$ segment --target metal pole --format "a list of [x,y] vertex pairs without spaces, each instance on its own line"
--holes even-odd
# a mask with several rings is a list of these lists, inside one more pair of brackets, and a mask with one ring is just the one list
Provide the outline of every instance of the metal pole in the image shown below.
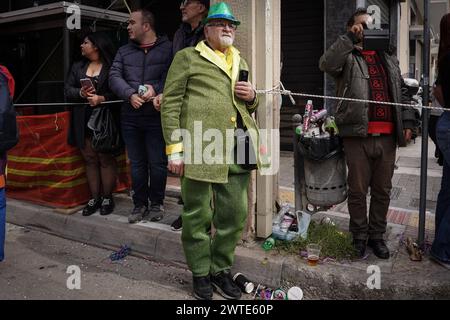
[[303,206],[302,203],[301,181],[300,172],[302,172],[302,177],[304,168],[301,165],[300,157],[298,147],[299,138],[296,132],[296,128],[301,125],[302,118],[300,114],[295,114],[292,119],[293,129],[294,132],[293,137],[294,164],[294,186],[295,208],[295,212],[302,211]]
[[[419,225],[419,229],[418,242],[420,247],[423,248],[425,244],[426,205],[427,182],[428,156],[428,133],[429,109],[422,109],[422,143],[421,166],[420,191]],[[423,60],[423,104],[427,106],[429,105],[429,91],[430,81],[429,77],[430,69],[430,39],[429,16],[429,0],[424,0],[424,31],[423,37],[424,41]]]

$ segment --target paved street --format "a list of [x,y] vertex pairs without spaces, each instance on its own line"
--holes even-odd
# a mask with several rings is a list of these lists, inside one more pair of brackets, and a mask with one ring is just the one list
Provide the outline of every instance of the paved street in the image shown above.
[[[8,224],[8,235],[6,245],[6,260],[0,264],[0,300],[19,299],[96,299],[113,300],[132,299],[155,300],[161,299],[176,300],[189,300],[194,298],[190,295],[191,288],[191,274],[184,269],[130,256],[117,263],[112,263],[109,258],[111,251],[67,240],[40,232],[14,226]],[[66,273],[68,268],[73,265],[81,268],[81,290],[69,290],[66,283],[71,274]]]
[[[178,179],[171,179],[172,191],[166,202],[166,215],[160,223],[145,222],[135,225],[129,225],[126,217],[131,209],[131,202],[126,194],[116,195],[117,208],[113,214],[107,217],[96,215],[86,218],[79,212],[68,215],[37,205],[11,199],[8,200],[8,222],[21,226],[8,225],[6,248],[7,259],[0,266],[0,299],[163,299],[192,300],[191,289],[191,273],[187,271],[179,233],[171,231],[169,225],[181,211],[175,192]],[[411,200],[420,198],[417,186],[419,179],[418,157],[420,142],[399,151],[394,186],[399,188],[394,195],[388,217],[390,223],[386,237],[393,257],[386,261],[377,260],[370,252],[366,260],[347,262],[327,262],[312,270],[300,256],[285,256],[275,251],[263,252],[260,239],[238,247],[234,272],[243,272],[254,282],[267,285],[273,288],[299,286],[304,289],[305,299],[397,299],[430,297],[439,299],[450,297],[450,276],[446,270],[432,262],[427,257],[420,263],[411,262],[402,243],[408,237],[417,238],[418,208]],[[294,195],[289,184],[293,171],[290,154],[283,154],[280,176],[282,198],[290,203]],[[345,231],[348,227],[348,215],[345,202],[326,213],[317,214],[313,218],[320,221],[324,214],[331,218]],[[383,289],[377,293],[367,289],[367,267],[377,264],[383,274]],[[429,188],[436,193],[427,195],[432,203],[439,189],[440,169],[434,165],[434,159],[430,155]],[[70,274],[66,274],[68,266],[79,266],[81,270],[81,290],[68,290],[66,284]],[[109,257],[113,248],[117,248],[126,243],[133,248],[135,256],[130,256],[118,263],[111,263]],[[434,232],[434,203],[427,207],[426,241],[431,243]],[[401,180],[409,180],[401,185]],[[216,300],[222,299],[216,294]]]

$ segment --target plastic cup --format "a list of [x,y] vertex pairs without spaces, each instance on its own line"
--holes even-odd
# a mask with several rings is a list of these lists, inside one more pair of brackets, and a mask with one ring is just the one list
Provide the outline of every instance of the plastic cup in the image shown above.
[[311,266],[316,266],[318,263],[320,257],[321,247],[320,245],[316,244],[308,244],[307,247],[307,251],[308,265]]

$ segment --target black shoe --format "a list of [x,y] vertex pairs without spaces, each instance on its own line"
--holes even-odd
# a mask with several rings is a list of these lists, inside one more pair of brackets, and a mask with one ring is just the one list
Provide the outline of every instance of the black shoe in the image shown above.
[[363,258],[365,255],[367,241],[366,240],[354,239],[353,242],[353,246],[356,252],[357,257],[359,258]]
[[182,230],[182,219],[181,215],[171,224],[171,228],[172,230],[177,232]]
[[152,204],[150,208],[149,217],[150,217],[150,221],[155,222],[162,220],[165,211],[163,205],[156,204]]
[[385,241],[381,239],[369,239],[368,243],[367,245],[372,248],[373,252],[378,258],[383,259],[389,259],[390,257],[390,253],[388,248],[386,245]]
[[114,201],[111,195],[107,197],[104,197],[103,200],[102,205],[101,203],[100,215],[105,216],[110,214],[114,211],[115,205]]
[[136,206],[133,210],[131,214],[129,215],[128,220],[130,224],[138,223],[144,219],[144,217],[148,215],[148,208],[145,206]]
[[235,284],[229,271],[223,271],[212,277],[212,283],[215,290],[221,295],[225,298],[231,300],[239,300],[242,294],[240,288]]
[[101,198],[96,198],[98,199],[91,199],[83,210],[82,215],[85,216],[90,216],[94,214],[101,206],[102,202]]
[[213,293],[213,289],[211,283],[211,279],[209,275],[205,277],[193,277],[193,293],[195,298],[199,300],[212,300]]

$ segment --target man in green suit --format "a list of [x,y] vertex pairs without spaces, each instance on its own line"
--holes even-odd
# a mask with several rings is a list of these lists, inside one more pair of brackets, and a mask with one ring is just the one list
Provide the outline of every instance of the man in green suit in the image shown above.
[[[247,81],[238,81],[241,70],[248,71],[248,65],[233,45],[236,29],[240,23],[233,15],[228,5],[221,2],[212,6],[205,21],[205,39],[195,47],[185,49],[177,53],[168,74],[161,111],[164,137],[167,145],[166,151],[169,158],[169,170],[182,176],[181,189],[184,202],[182,241],[188,265],[193,274],[194,295],[197,299],[212,300],[213,288],[227,299],[238,299],[242,296],[239,288],[234,284],[230,271],[234,261],[234,251],[243,231],[247,215],[247,190],[250,174],[246,166],[237,165],[236,154],[241,149],[236,147],[236,138],[233,134],[239,128],[248,129],[249,135],[253,144],[251,148],[256,156],[259,136],[257,126],[251,115],[259,105],[254,87]],[[213,237],[208,233],[212,223],[216,231]],[[206,138],[210,132],[216,133],[212,144],[213,137]],[[180,129],[184,131],[182,139],[180,139]]]

